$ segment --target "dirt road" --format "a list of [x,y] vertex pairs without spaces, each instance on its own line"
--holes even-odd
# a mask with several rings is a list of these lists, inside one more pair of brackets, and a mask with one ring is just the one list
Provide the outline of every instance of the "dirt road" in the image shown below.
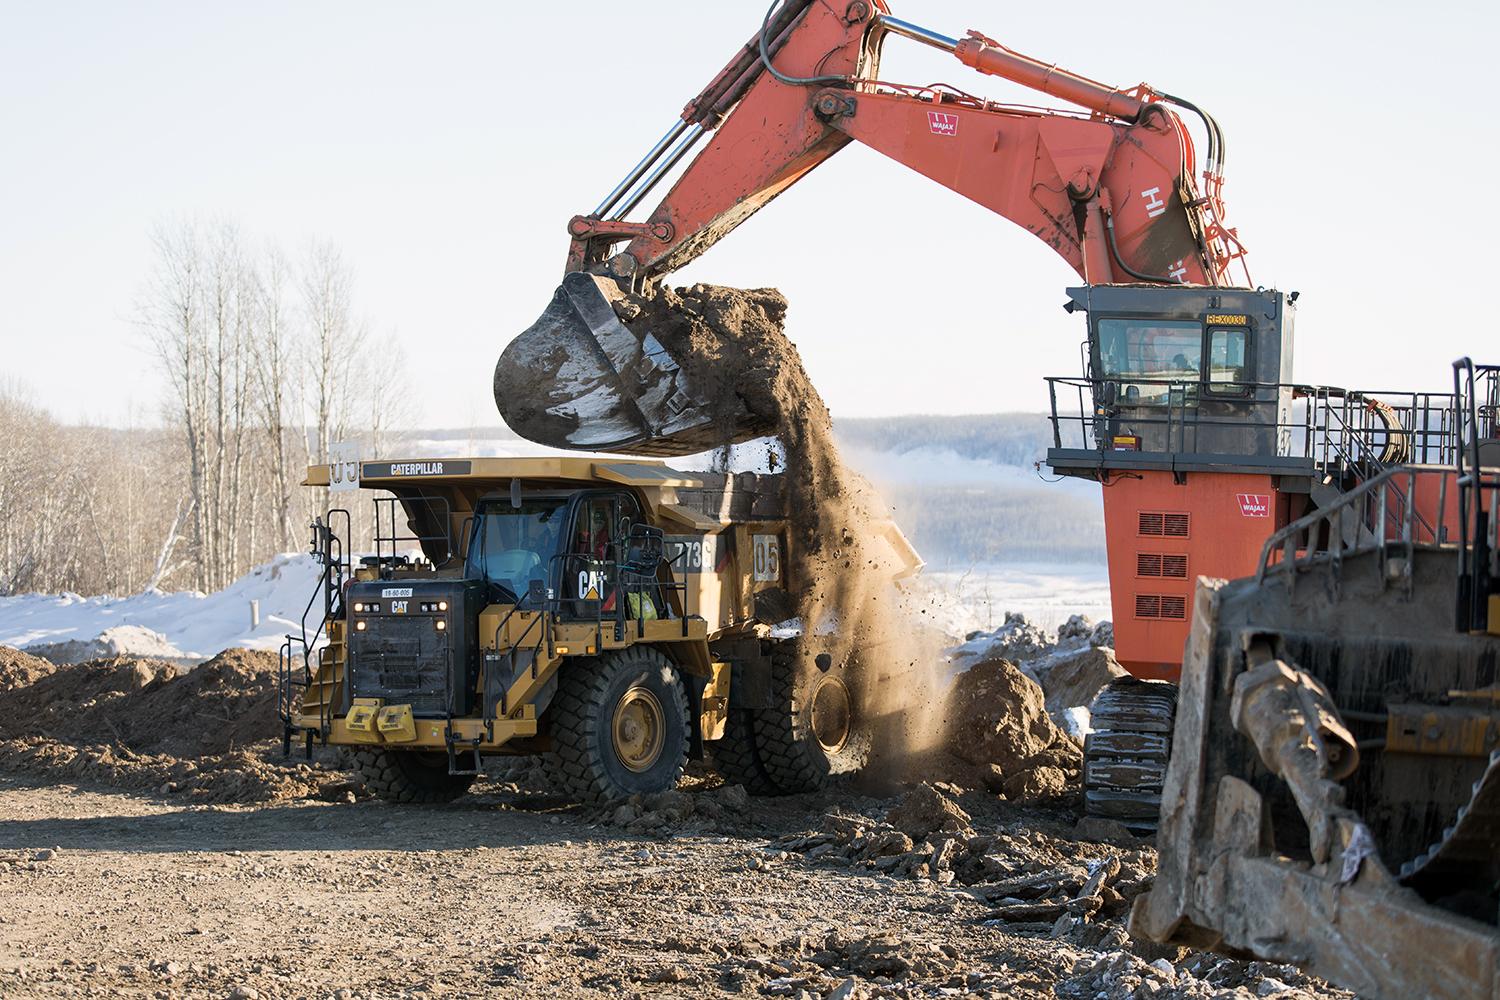
[[[849,794],[821,799],[753,800],[741,814],[680,827],[671,838],[629,836],[576,806],[491,783],[482,794],[446,807],[399,807],[373,802],[298,801],[261,805],[183,805],[166,798],[60,786],[0,776],[0,995],[8,997],[552,997],[826,996],[1161,997],[1343,996],[1281,969],[1186,954],[1152,965],[1125,950],[1118,921],[1091,947],[983,922],[993,906],[957,884],[882,875],[861,866],[828,866],[771,845],[782,834],[819,828],[826,811],[879,816],[891,803]],[[1071,840],[1067,816],[1008,814],[1002,811],[974,817],[976,827],[1009,833],[995,850],[1081,858],[1122,854],[1121,847]]]

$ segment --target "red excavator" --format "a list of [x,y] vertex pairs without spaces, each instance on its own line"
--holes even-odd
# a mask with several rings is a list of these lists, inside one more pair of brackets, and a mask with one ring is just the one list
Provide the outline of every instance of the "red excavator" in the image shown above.
[[[1292,382],[1293,324],[1297,294],[1253,287],[1236,232],[1224,223],[1224,136],[1214,118],[1190,102],[1146,85],[1114,88],[1018,53],[975,31],[954,39],[892,16],[885,0],[774,0],[758,31],[593,211],[570,220],[566,276],[539,321],[507,346],[494,372],[496,405],[514,430],[543,444],[572,449],[680,456],[765,433],[758,422],[728,429],[710,407],[711,392],[617,301],[687,264],[852,140],[863,143],[1026,228],[1065,259],[1082,279],[1064,308],[1088,316],[1087,367],[1082,376],[1050,379],[1054,441],[1046,462],[1056,472],[1102,483],[1117,655],[1132,676],[1109,686],[1096,701],[1086,749],[1085,794],[1088,810],[1144,829],[1165,823],[1164,868],[1195,856],[1184,844],[1213,842],[1212,818],[1185,824],[1179,779],[1161,804],[1196,579],[1253,577],[1284,561],[1300,574],[1307,553],[1377,552],[1382,584],[1406,599],[1407,562],[1388,559],[1388,537],[1449,552],[1477,515],[1493,539],[1499,519],[1462,504],[1464,434],[1459,393],[1371,393]],[[1495,656],[1457,678],[1416,666],[1395,641],[1378,684],[1444,706],[1468,741],[1418,746],[1405,732],[1355,741],[1376,762],[1364,765],[1355,793],[1369,815],[1400,816],[1403,844],[1437,840],[1460,790],[1475,786],[1449,842],[1500,857],[1500,779],[1475,781],[1500,732]],[[891,36],[944,50],[980,73],[1004,78],[1082,109],[1073,111],[1004,105],[945,86],[909,86],[880,79],[881,49]],[[1257,937],[1219,913],[1173,899],[1147,931],[1160,940],[1195,926],[1191,944],[1232,946],[1309,964],[1374,996],[1401,995],[1378,984],[1409,979],[1354,976],[1347,963],[1295,955],[1265,942],[1299,939],[1305,924]],[[1173,774],[1201,776],[1205,745],[1235,752],[1225,771],[1263,785],[1278,777],[1244,752],[1226,707],[1207,724],[1196,701],[1183,719],[1194,748]],[[1497,982],[1493,869],[1465,860],[1453,870],[1478,875],[1480,908],[1490,907],[1469,964]],[[1336,655],[1325,683],[1341,697],[1350,683],[1372,704],[1358,708],[1361,725],[1398,727],[1407,718],[1339,671]],[[1253,643],[1224,654],[1226,685],[1247,661],[1277,663],[1290,639]],[[1488,650],[1500,628],[1499,568],[1484,583],[1490,618],[1459,627]],[[1297,827],[1279,815],[1248,834],[1258,850],[1299,850],[1281,838]],[[1381,782],[1406,766],[1433,777],[1447,797],[1411,806],[1421,781]],[[1271,924],[1303,913],[1283,899],[1254,904]],[[1307,766],[1314,782],[1347,775],[1322,755]],[[674,170],[669,191],[644,218],[629,218]],[[1320,689],[1313,672],[1286,672],[1307,690]],[[1344,883],[1360,863],[1343,845]],[[1201,166],[1189,122],[1206,137]],[[1308,745],[1332,745],[1315,725]],[[1401,913],[1426,913],[1391,895]],[[1317,631],[1316,608],[1298,613]],[[1217,635],[1207,619],[1193,635]],[[1329,864],[1320,846],[1309,863]]]
[[[511,427],[530,439],[561,448],[663,455],[690,454],[724,443],[726,429],[709,396],[643,323],[623,322],[613,306],[624,290],[636,290],[688,263],[852,140],[862,142],[1024,227],[1065,259],[1086,284],[1071,290],[1067,309],[1089,314],[1090,372],[1077,382],[1083,413],[1076,422],[1054,405],[1053,470],[1104,482],[1118,656],[1135,677],[1174,680],[1187,630],[1190,581],[1198,575],[1239,576],[1251,570],[1265,536],[1301,513],[1319,469],[1281,454],[1293,393],[1289,385],[1294,294],[1250,288],[1244,247],[1223,220],[1224,137],[1214,118],[1186,100],[1146,86],[1113,88],[1013,51],[976,31],[954,39],[894,17],[883,0],[779,0],[753,37],[593,211],[570,220],[566,276],[540,320],[507,346],[495,372],[495,402]],[[1091,809],[1147,825],[1155,818],[1173,704],[1170,687],[1124,684],[1101,704],[1092,751]],[[880,51],[892,36],[944,50],[966,65],[1079,106],[1079,112],[1004,105],[945,86],[908,86],[880,80]],[[641,222],[628,219],[672,170],[687,161],[666,194]],[[1201,126],[1207,142],[1202,170],[1184,112]],[[726,435],[739,440],[763,434],[764,426],[748,422]],[[1141,766],[1141,738],[1152,745]]]
[[[692,453],[723,441],[704,404],[706,394],[647,331],[628,329],[612,314],[609,282],[638,287],[685,265],[851,141],[860,141],[1026,228],[1064,258],[1091,287],[1134,281],[1163,288],[1162,312],[1175,312],[1173,286],[1224,287],[1245,253],[1234,232],[1222,223],[1223,137],[1214,119],[1186,101],[1149,88],[1116,89],[1019,54],[976,32],[956,40],[891,16],[883,0],[787,0],[773,4],[761,28],[594,211],[571,219],[567,276],[541,319],[509,345],[496,370],[495,399],[507,422],[527,424],[527,435],[561,447],[668,455]],[[941,49],[984,74],[1000,76],[1083,107],[1081,112],[1006,106],[944,86],[915,87],[879,80],[880,49],[892,34]],[[626,220],[658,184],[701,143],[699,151],[644,221]],[[1201,190],[1193,138],[1174,107],[1200,118],[1208,139]]]

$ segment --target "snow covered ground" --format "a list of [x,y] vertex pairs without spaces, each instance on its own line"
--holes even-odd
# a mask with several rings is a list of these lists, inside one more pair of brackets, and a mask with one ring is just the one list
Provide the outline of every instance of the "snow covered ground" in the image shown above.
[[1086,563],[1053,565],[1009,564],[978,566],[965,570],[925,570],[915,585],[928,599],[927,607],[937,626],[957,636],[976,630],[991,630],[1002,626],[1007,612],[1019,612],[1044,629],[1054,630],[1071,616],[1079,613],[1097,622],[1111,619],[1107,567]]
[[[70,641],[88,641],[104,636],[104,646],[114,651],[164,657],[205,658],[231,647],[277,649],[286,633],[299,633],[304,609],[316,592],[319,568],[309,554],[284,554],[257,568],[218,593],[150,591],[128,597],[85,597],[69,593],[57,595],[31,594],[0,598],[0,644],[19,648]],[[252,629],[251,600],[259,600],[260,626]],[[316,628],[322,610],[319,606],[309,618],[309,628]]]
[[[319,568],[307,554],[279,555],[216,594],[149,592],[127,597],[31,594],[0,598],[0,644],[19,648],[102,639],[98,654],[112,652],[189,659],[209,657],[226,648],[276,649],[287,632],[298,633],[305,607],[316,592]],[[1106,569],[1089,565],[1049,567],[996,565],[969,570],[925,573],[913,583],[934,625],[955,636],[1000,627],[1007,612],[1019,612],[1044,629],[1054,629],[1073,614],[1083,614],[1097,621],[1110,618]],[[259,600],[260,626],[251,628],[251,600]],[[316,627],[319,608],[309,618],[309,628]]]

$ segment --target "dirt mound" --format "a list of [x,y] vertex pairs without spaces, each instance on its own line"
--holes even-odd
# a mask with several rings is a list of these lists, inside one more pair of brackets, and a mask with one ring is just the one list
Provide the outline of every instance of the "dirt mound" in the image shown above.
[[118,657],[56,667],[26,686],[0,691],[0,762],[14,769],[71,780],[86,780],[124,787],[185,794],[206,801],[264,801],[297,797],[342,795],[350,787],[347,778],[325,766],[280,759],[281,725],[276,713],[276,655],[232,648],[191,670],[158,660]]
[[53,739],[76,744],[116,744],[134,752],[188,757],[224,753],[238,747],[281,736],[281,726],[276,714],[276,655],[268,652],[228,650],[196,668],[186,669],[158,660],[117,657],[61,667],[27,687],[0,694],[0,737],[12,738],[41,733]]
[[[947,704],[947,753],[988,774],[982,783],[1014,800],[1054,799],[1070,794],[1082,770],[1082,750],[1049,716],[1043,689],[1008,660],[994,659],[976,664],[955,679]],[[953,779],[963,782],[967,775],[953,774]]]
[[898,801],[897,805],[888,812],[886,821],[914,840],[921,840],[937,832],[958,833],[969,833],[971,817],[955,802],[926,782],[922,782]]
[[10,647],[0,646],[0,693],[27,686],[46,676],[54,671],[55,667],[51,662]]

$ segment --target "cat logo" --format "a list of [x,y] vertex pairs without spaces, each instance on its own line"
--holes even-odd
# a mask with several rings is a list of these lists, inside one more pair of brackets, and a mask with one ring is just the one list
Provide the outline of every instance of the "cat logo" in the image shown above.
[[578,573],[577,583],[580,600],[599,600],[602,583],[602,573],[597,570],[583,570]]

